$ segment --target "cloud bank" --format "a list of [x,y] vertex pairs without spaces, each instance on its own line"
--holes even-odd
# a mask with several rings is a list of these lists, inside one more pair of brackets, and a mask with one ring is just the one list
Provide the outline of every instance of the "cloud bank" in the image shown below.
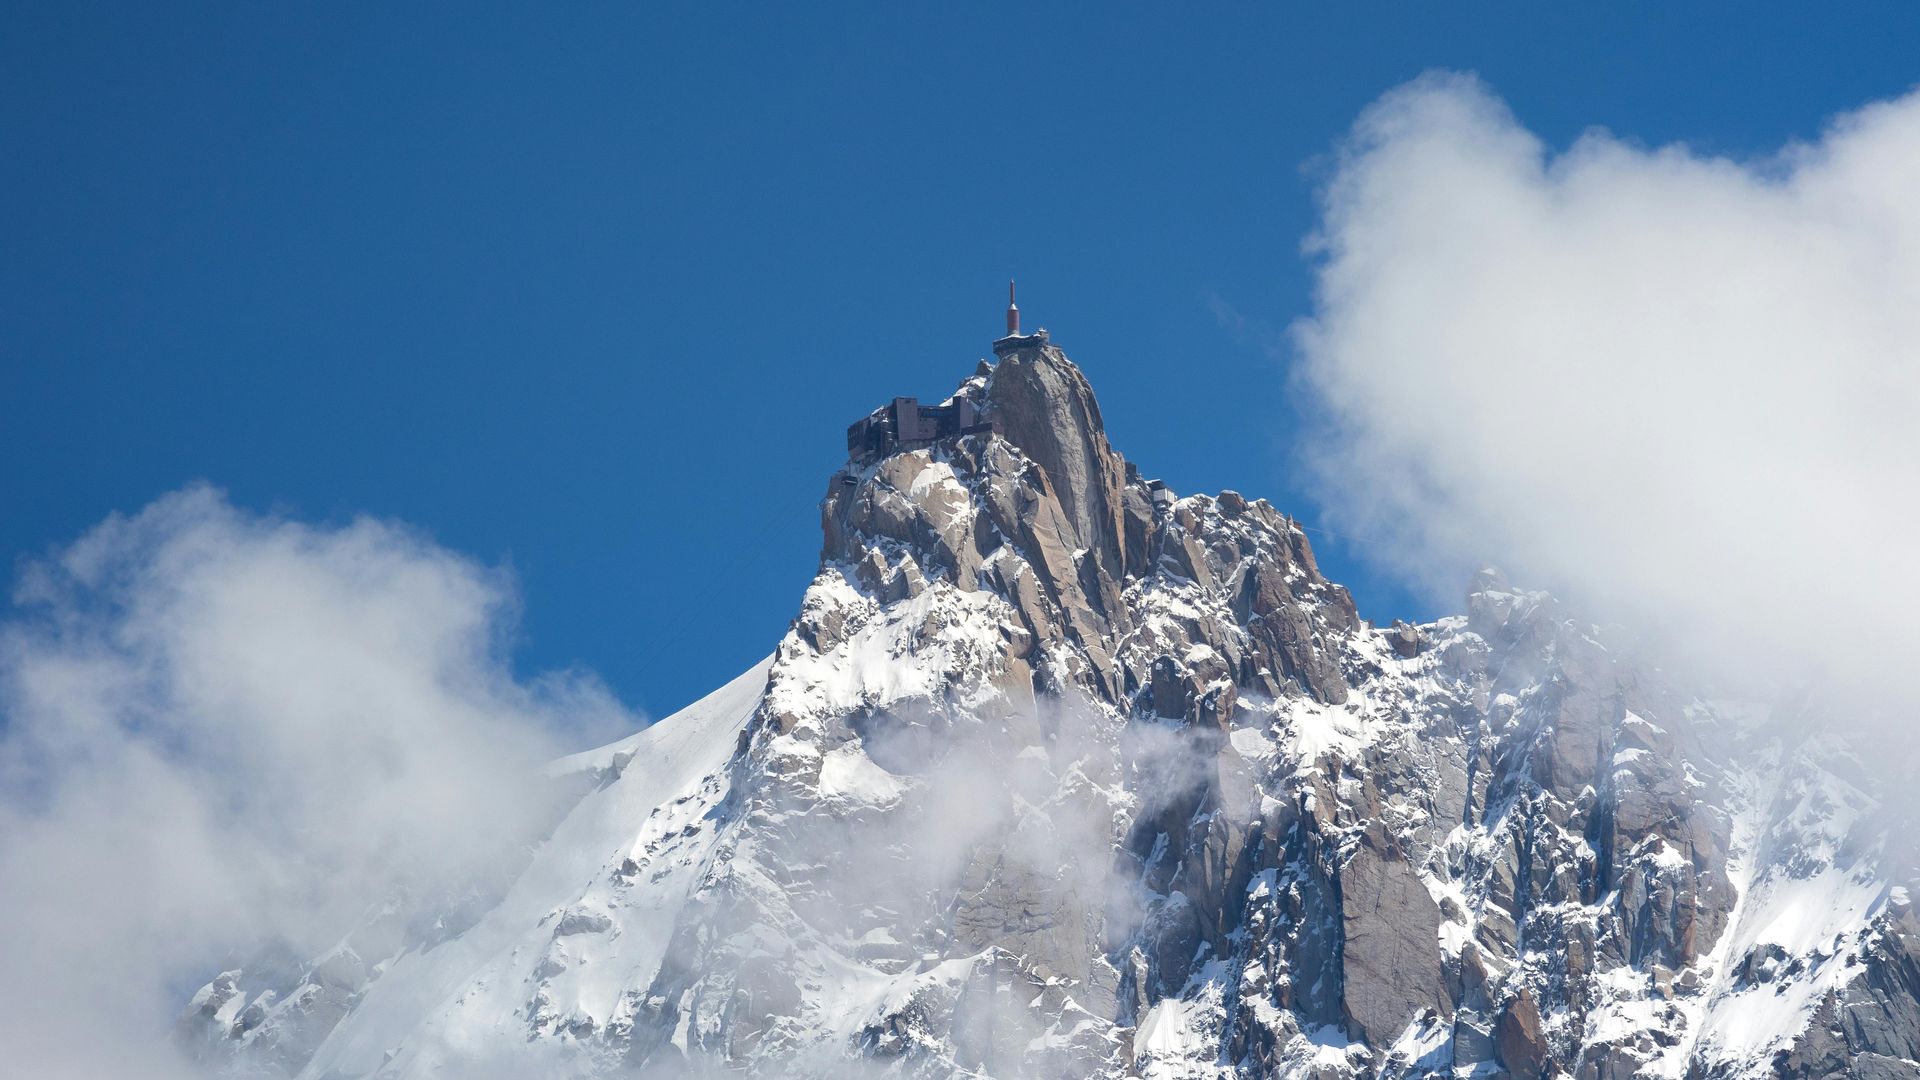
[[1814,679],[1912,700],[1901,674],[1919,649],[1920,563],[1909,550],[1920,521],[1920,153],[1920,94],[1838,116],[1818,139],[1758,160],[1734,161],[1677,146],[1645,148],[1597,130],[1556,153],[1471,76],[1431,75],[1385,96],[1357,121],[1324,194],[1315,314],[1293,328],[1305,382],[1323,408],[1327,430],[1314,464],[1333,521],[1386,542],[1373,552],[1437,594],[1454,596],[1476,562],[1496,561],[1522,581],[1563,591],[1600,615],[1650,629],[1744,679]]
[[308,957],[332,946],[371,906],[481,879],[530,839],[529,824],[549,817],[538,766],[555,754],[635,724],[593,679],[569,674],[516,682],[505,655],[516,611],[510,580],[395,525],[365,519],[334,529],[243,513],[210,488],[195,488],[163,498],[134,517],[112,518],[54,557],[26,568],[0,635],[0,973],[0,1040],[9,1074],[52,1077],[186,1075],[166,1036],[195,986],[266,944]]

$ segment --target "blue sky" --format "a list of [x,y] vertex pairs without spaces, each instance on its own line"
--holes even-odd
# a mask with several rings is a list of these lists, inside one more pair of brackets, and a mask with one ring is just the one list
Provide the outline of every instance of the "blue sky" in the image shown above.
[[[1477,71],[1528,127],[1558,145],[1597,124],[1646,145],[1678,141],[1740,158],[1818,134],[1824,117],[1911,86],[1920,8],[1627,8],[1457,5],[1313,12],[1225,7],[1197,16],[1160,5],[982,5],[840,7],[294,7],[14,6],[0,44],[0,554],[11,566],[197,479],[220,485],[242,506],[326,522],[368,513],[413,523],[445,545],[514,569],[524,597],[521,667],[589,666],[629,703],[661,715],[744,669],[780,636],[817,561],[817,501],[841,455],[844,425],[893,393],[940,395],[969,370],[998,330],[1005,278],[1017,275],[1028,323],[1046,325],[1092,378],[1120,450],[1185,493],[1232,487],[1316,519],[1292,456],[1300,415],[1273,332],[1311,310],[1311,267],[1300,253],[1329,151],[1370,101],[1433,67]],[[1322,561],[1375,619],[1435,613],[1349,546],[1321,541]]]

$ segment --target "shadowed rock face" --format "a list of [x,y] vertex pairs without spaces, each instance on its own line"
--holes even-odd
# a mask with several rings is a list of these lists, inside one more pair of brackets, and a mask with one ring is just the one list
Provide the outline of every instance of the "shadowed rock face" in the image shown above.
[[[616,1007],[565,1006],[560,966],[531,974],[528,1040],[556,1039],[603,1070],[679,1075],[705,1065],[770,1076],[845,1076],[849,1054],[889,1076],[1363,1077],[1431,1074],[1625,1076],[1897,1075],[1916,1054],[1916,926],[1885,870],[1870,796],[1835,780],[1844,747],[1782,743],[1782,731],[1690,696],[1632,657],[1631,641],[1573,619],[1551,598],[1482,574],[1459,617],[1377,631],[1318,569],[1304,532],[1284,513],[1233,492],[1180,498],[1134,471],[1110,445],[1088,381],[1060,350],[1035,342],[982,367],[957,389],[999,425],[836,473],[822,502],[823,562],[773,660],[762,696],[722,773],[673,804],[677,876],[619,861],[590,912],[555,917],[572,968],[617,962],[620,935],[654,933],[636,912],[672,911],[665,957],[622,988]],[[1832,932],[1774,942],[1805,903],[1840,908]],[[200,1011],[225,1018],[233,987],[213,986]],[[317,1001],[326,1024],[351,1007],[351,989]],[[1771,1031],[1742,1023],[1767,994]],[[404,1053],[381,1076],[424,1076]]]

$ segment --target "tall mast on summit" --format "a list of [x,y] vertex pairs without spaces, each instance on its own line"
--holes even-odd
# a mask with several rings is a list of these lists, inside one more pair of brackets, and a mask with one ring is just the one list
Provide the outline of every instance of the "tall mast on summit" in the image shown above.
[[1019,310],[1015,301],[1015,281],[1009,280],[1009,305],[1006,313],[1007,327],[1007,336],[1019,336]]

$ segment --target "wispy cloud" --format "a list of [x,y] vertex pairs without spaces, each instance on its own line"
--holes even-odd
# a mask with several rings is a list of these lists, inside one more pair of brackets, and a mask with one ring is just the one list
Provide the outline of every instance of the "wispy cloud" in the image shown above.
[[115,517],[23,575],[12,614],[0,626],[0,953],[0,1035],[10,1073],[45,1077],[185,1075],[167,1045],[167,1031],[192,988],[227,961],[269,942],[309,956],[330,946],[373,904],[482,877],[542,820],[538,764],[555,753],[634,723],[592,678],[559,674],[530,684],[514,680],[502,646],[517,612],[511,581],[402,527],[366,519],[333,529],[243,513],[207,487],[167,496],[133,517]]
[[1435,74],[1387,95],[1358,120],[1324,195],[1315,314],[1294,328],[1307,379],[1328,412],[1317,469],[1335,522],[1393,542],[1376,553],[1435,590],[1455,592],[1475,561],[1498,560],[1520,577],[1574,593],[1600,612],[1650,628],[1748,678],[1829,676],[1833,683],[1898,695],[1919,641],[1920,564],[1908,550],[1920,512],[1920,202],[1920,95],[1874,105],[1836,119],[1818,141],[1744,163],[1673,147],[1646,149],[1596,131],[1553,153],[1474,78]]

